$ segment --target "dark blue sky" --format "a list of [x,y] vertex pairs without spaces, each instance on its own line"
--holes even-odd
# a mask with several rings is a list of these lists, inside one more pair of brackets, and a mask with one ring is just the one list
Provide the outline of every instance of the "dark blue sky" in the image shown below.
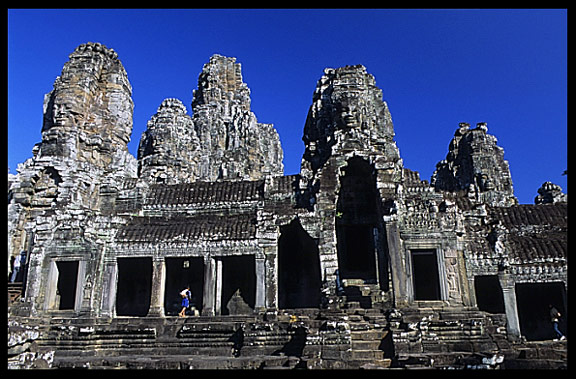
[[375,78],[391,111],[397,142],[405,167],[419,171],[422,179],[430,179],[437,162],[445,158],[449,143],[459,122],[488,122],[488,132],[496,136],[510,165],[516,195],[521,203],[532,203],[541,184],[548,180],[560,185],[567,193],[567,177],[561,174],[567,167],[567,10],[503,10],[403,10],[393,9],[297,10],[221,10],[57,10],[10,9],[8,14],[8,166],[13,174],[18,164],[31,157],[32,146],[41,140],[43,98],[51,89],[70,53],[82,42],[99,42],[115,50],[126,69],[133,88],[134,128],[129,147],[134,156],[145,125],[165,97],[179,97],[191,112],[192,91],[197,88],[197,77],[213,53],[236,57],[242,65],[243,77],[251,91],[252,109],[259,122],[274,124],[280,135],[286,174],[298,173],[303,150],[302,131],[315,86],[325,67],[363,64]]

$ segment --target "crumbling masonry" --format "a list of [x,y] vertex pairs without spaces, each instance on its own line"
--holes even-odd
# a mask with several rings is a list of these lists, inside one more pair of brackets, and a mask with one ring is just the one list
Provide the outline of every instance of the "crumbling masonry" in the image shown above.
[[[128,152],[134,106],[127,74],[115,51],[95,42],[77,46],[45,99],[41,141],[32,149],[33,157],[18,166],[18,175],[9,175],[8,206],[8,278],[15,260],[22,258],[22,268],[11,288],[9,308],[9,367],[280,368],[292,367],[327,368],[443,367],[466,368],[565,367],[567,345],[553,340],[547,305],[551,302],[564,314],[567,310],[567,196],[553,183],[544,183],[533,205],[517,203],[505,154],[483,122],[474,128],[464,122],[458,126],[445,159],[439,162],[429,183],[404,165],[395,142],[391,114],[374,79],[362,65],[326,69],[317,84],[303,132],[305,147],[299,174],[284,176],[279,135],[271,124],[259,123],[250,108],[250,93],[235,58],[213,55],[200,74],[190,116],[179,99],[164,99],[141,136],[137,159]],[[179,319],[179,291],[190,284],[196,314]]]

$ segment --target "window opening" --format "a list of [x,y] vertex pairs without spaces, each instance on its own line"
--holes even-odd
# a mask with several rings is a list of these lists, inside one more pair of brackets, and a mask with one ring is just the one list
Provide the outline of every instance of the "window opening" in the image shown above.
[[247,314],[251,313],[255,306],[256,275],[255,270],[255,257],[252,255],[245,255],[241,256],[229,256],[221,258],[222,264],[221,315]]

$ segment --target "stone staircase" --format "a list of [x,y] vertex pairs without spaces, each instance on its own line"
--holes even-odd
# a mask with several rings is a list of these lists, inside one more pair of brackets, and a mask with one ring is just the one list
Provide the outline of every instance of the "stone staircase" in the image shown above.
[[472,308],[445,306],[441,304],[424,303],[398,310],[378,305],[378,292],[368,285],[354,290],[348,290],[336,307],[321,309],[270,310],[264,313],[242,316],[156,317],[121,317],[113,319],[57,318],[38,320],[23,318],[33,330],[38,330],[39,338],[29,343],[28,350],[40,354],[53,354],[52,367],[67,368],[110,368],[291,369],[301,368],[318,369],[366,369],[495,368],[561,368],[567,366],[566,341],[534,342],[515,344],[507,340],[505,315],[490,315]]
[[336,322],[344,322],[349,330],[349,344],[345,351],[340,352],[339,358],[345,361],[347,368],[376,369],[387,368],[391,366],[393,356],[387,318],[383,312],[387,300],[377,284],[370,284],[361,279],[343,279],[343,291],[338,297],[339,310],[327,312],[327,318]]
[[23,283],[21,282],[15,282],[11,283],[9,282],[7,286],[8,294],[8,304],[10,304],[18,300],[20,297],[22,293],[23,287]]
[[392,360],[384,349],[384,340],[390,331],[384,329],[384,325],[374,323],[366,319],[361,310],[357,310],[355,314],[349,316],[350,333],[351,337],[350,354],[348,363],[354,368],[362,368],[366,369],[381,368],[386,368],[390,367]]
[[503,368],[510,369],[567,369],[568,355],[567,351],[568,345],[568,340],[558,341],[551,341],[531,341],[518,344],[512,348],[504,351],[505,358],[503,364]]
[[298,368],[304,364],[303,358],[309,330],[314,334],[319,323],[303,315],[298,317],[298,322],[291,323],[288,319],[284,320],[267,321],[252,315],[246,316],[189,317],[184,319],[175,317],[161,318],[147,317],[143,318],[129,317],[110,320],[86,319],[59,319],[43,320],[44,325],[38,325],[41,337],[34,341],[34,350],[41,352],[54,352],[53,367],[66,368],[187,368],[209,369],[220,368],[243,369],[247,368],[272,369]]
[[421,304],[416,308],[401,309],[398,315],[393,315],[390,319],[390,330],[393,335],[395,351],[397,358],[396,365],[399,367],[418,368],[433,367],[437,368],[446,367],[453,367],[458,361],[481,352],[485,354],[495,353],[509,346],[503,315],[495,315],[491,318],[485,313],[472,308],[460,307],[426,307]]
[[94,368],[125,367],[140,367],[154,368],[164,360],[171,362],[168,368],[187,367],[191,359],[195,357],[195,366],[199,369],[203,361],[208,365],[202,368],[211,368],[210,364],[217,364],[219,361],[204,360],[197,357],[209,357],[232,358],[240,343],[238,333],[244,323],[255,318],[249,317],[224,316],[215,318],[206,317],[182,318],[119,318],[107,321],[103,320],[79,319],[71,321],[65,320],[51,320],[49,325],[43,327],[42,337],[36,341],[37,348],[46,351],[56,351],[54,358],[54,366],[67,368],[88,366]]
[[341,296],[345,308],[362,308],[367,309],[381,307],[384,305],[387,300],[383,294],[378,284],[367,284],[361,279],[343,279],[343,293]]

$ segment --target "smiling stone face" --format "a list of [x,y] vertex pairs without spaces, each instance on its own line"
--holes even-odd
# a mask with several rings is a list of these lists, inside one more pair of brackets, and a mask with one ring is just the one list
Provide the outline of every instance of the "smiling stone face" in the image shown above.
[[382,98],[382,92],[376,85],[374,77],[366,71],[365,67],[361,65],[343,67],[335,69],[327,68],[318,82],[305,126],[303,138],[306,148],[303,159],[303,166],[310,165],[313,171],[323,165],[326,160],[337,151],[346,151],[352,149],[359,149],[369,153],[377,150],[381,152],[391,152],[395,159],[397,149],[393,140],[394,132],[391,117],[386,103]]
[[357,104],[351,101],[346,101],[337,105],[336,124],[339,129],[344,129],[355,128],[360,127],[362,123],[361,118],[361,114],[359,108]]

